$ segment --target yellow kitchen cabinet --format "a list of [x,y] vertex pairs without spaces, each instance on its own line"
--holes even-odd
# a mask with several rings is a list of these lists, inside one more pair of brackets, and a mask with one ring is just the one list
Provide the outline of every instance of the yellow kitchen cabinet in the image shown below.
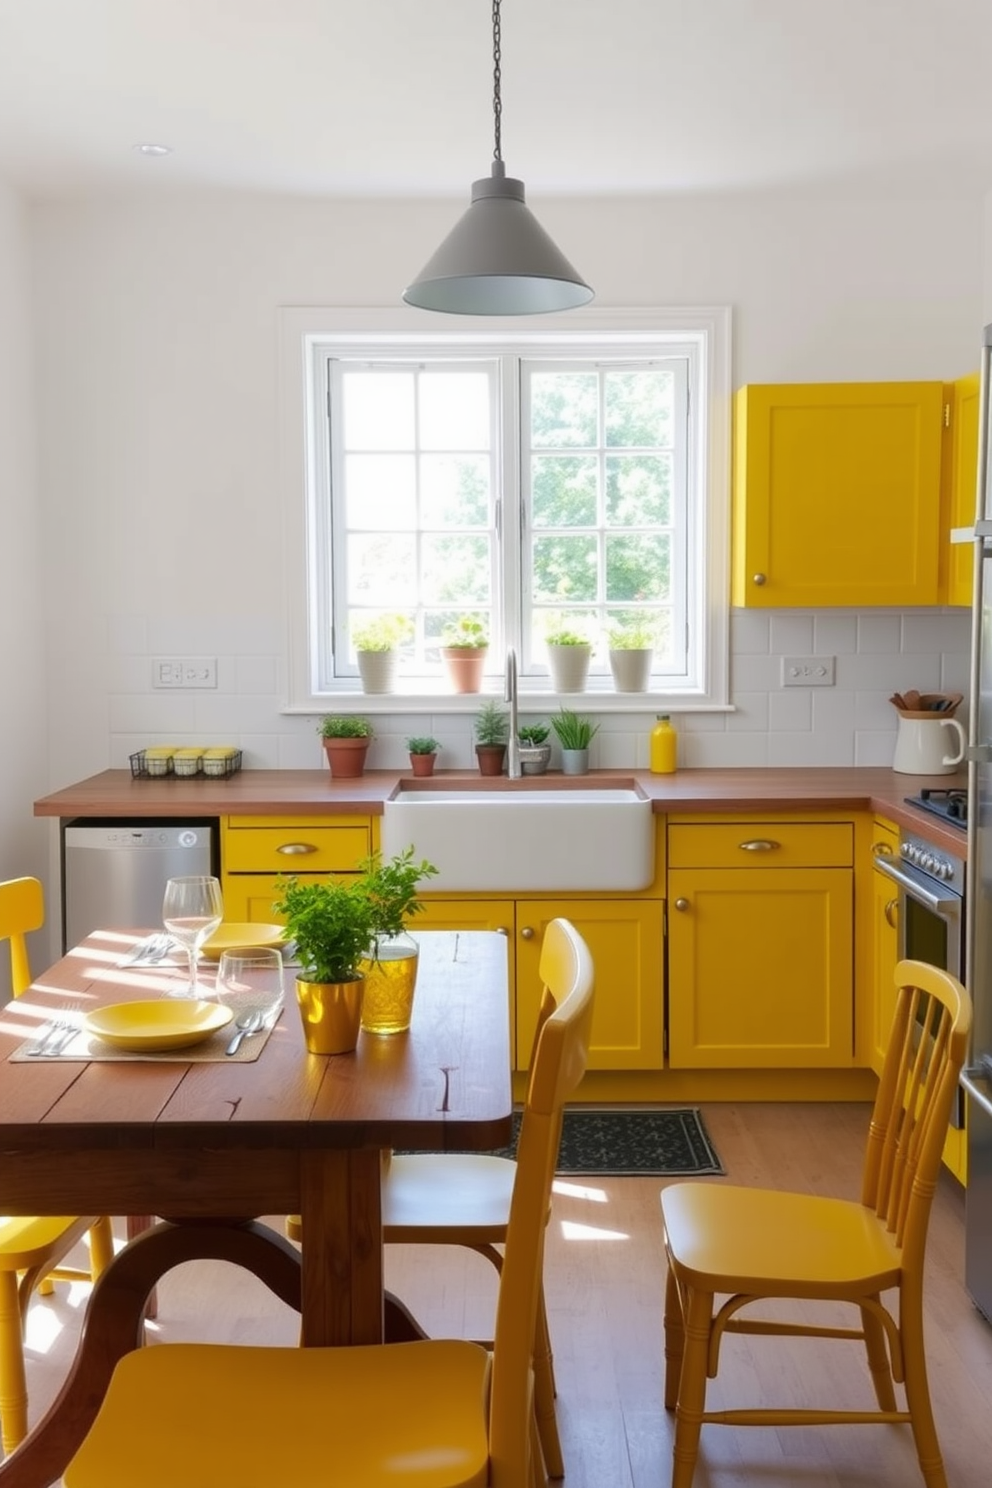
[[980,375],[976,373],[959,379],[945,389],[945,421],[948,431],[945,465],[945,531],[944,554],[946,565],[946,604],[971,607],[974,586],[974,544],[970,541],[954,541],[954,534],[973,529],[976,515],[980,394]]
[[371,818],[359,816],[291,816],[277,819],[269,816],[233,816],[221,818],[221,856],[225,919],[234,922],[271,923],[280,919],[271,906],[279,895],[278,876],[293,875],[305,883],[316,882],[327,876],[346,877],[357,872],[359,863],[372,852],[373,826]]
[[[898,887],[892,880],[876,869],[872,874],[873,909],[871,930],[872,944],[872,1034],[869,1054],[871,1067],[876,1074],[880,1074],[889,1038],[896,997],[894,970],[898,960]],[[890,823],[877,819],[874,825],[871,848],[873,859],[897,858],[900,838],[898,829]]]
[[753,607],[910,606],[940,604],[940,559],[943,386],[941,382],[745,385],[735,397],[732,604]]
[[780,1069],[847,1068],[853,1065],[853,824],[742,820],[707,824],[673,823],[669,825],[668,1016],[669,1065],[673,1069]]
[[659,899],[524,898],[508,901],[424,896],[425,912],[413,927],[456,929],[497,929],[509,936],[511,999],[515,1069],[526,1070],[536,1027],[541,991],[539,961],[544,932],[550,919],[566,916],[588,943],[596,966],[597,992],[588,1068],[595,1070],[659,1070],[663,1064],[663,902]]

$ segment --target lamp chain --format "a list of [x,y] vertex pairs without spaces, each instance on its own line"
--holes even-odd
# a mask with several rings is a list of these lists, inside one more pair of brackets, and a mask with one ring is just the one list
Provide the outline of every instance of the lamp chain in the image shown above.
[[494,159],[501,162],[501,115],[502,111],[501,94],[501,45],[500,0],[493,0],[492,22],[493,28],[494,92],[493,96],[495,144],[494,149]]

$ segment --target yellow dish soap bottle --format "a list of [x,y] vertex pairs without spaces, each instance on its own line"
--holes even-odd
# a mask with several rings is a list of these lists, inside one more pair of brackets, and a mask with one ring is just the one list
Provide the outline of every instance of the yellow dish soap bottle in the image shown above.
[[677,768],[677,734],[670,722],[670,715],[657,715],[658,720],[650,734],[650,772],[658,774],[674,773]]

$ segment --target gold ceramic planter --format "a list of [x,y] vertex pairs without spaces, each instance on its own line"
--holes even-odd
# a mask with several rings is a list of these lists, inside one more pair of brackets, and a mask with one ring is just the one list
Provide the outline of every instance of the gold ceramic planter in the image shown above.
[[353,1051],[357,1045],[361,1023],[365,982],[362,976],[351,981],[339,983],[312,983],[296,978],[296,991],[307,1048],[311,1052],[319,1054],[339,1054]]

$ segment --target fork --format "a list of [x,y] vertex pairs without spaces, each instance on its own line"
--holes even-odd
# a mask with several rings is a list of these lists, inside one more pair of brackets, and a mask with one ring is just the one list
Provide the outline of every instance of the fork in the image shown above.
[[30,1057],[46,1056],[51,1057],[60,1053],[79,1029],[79,1025],[76,1016],[79,1010],[79,1003],[63,1008],[52,1020],[46,1031],[28,1048],[27,1053]]

